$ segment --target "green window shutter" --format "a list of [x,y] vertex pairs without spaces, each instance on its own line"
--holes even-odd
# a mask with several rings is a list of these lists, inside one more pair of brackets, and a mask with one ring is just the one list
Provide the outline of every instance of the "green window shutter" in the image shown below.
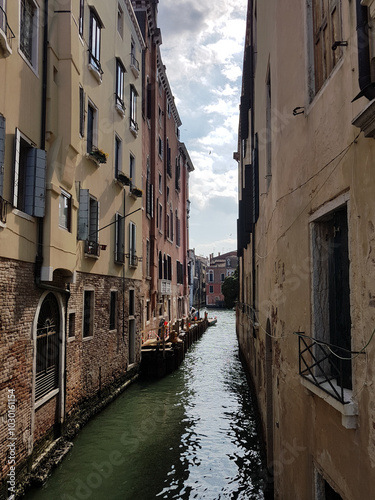
[[80,189],[80,195],[78,217],[78,234],[77,236],[78,240],[87,240],[89,232],[88,230],[89,224],[89,189]]
[[27,153],[26,164],[25,195],[25,212],[30,215],[38,217],[44,217],[45,213],[45,208],[46,188],[45,184],[46,176],[46,152],[43,150],[31,147]]

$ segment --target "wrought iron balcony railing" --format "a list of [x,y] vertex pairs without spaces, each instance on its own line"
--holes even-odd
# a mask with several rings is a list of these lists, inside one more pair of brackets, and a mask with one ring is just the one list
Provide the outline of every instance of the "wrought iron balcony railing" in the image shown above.
[[299,374],[330,395],[343,404],[349,403],[350,399],[346,393],[344,386],[344,363],[347,361],[348,353],[340,348],[334,347],[343,351],[340,355],[334,355],[332,346],[324,342],[319,342],[308,337],[304,336],[302,332],[298,332],[299,344]]

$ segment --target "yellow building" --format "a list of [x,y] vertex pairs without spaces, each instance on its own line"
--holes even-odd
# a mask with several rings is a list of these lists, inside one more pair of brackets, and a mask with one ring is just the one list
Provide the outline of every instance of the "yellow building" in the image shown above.
[[373,368],[375,355],[374,270],[373,254],[375,199],[374,87],[373,58],[374,3],[370,0],[346,2],[309,0],[291,3],[249,0],[241,104],[238,151],[234,154],[239,166],[239,199],[238,248],[240,259],[240,300],[237,310],[237,329],[241,353],[252,378],[260,409],[267,453],[267,493],[281,499],[346,499],[373,498],[375,494],[375,450]]
[[33,459],[53,440],[74,425],[81,409],[93,414],[112,392],[134,376],[140,361],[141,332],[140,315],[141,307],[139,290],[142,282],[142,172],[141,59],[145,44],[130,1],[106,2],[77,0],[57,1],[18,0],[0,3],[0,315],[2,367],[0,377],[0,417],[6,422],[9,395],[16,398],[16,459],[14,464],[7,461],[9,438],[2,427],[0,437],[1,474],[2,488],[6,488],[6,476],[15,466],[19,484],[29,469]]

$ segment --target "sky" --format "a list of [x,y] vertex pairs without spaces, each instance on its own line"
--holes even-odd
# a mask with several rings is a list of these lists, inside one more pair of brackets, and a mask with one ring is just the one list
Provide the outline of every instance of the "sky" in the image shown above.
[[238,126],[246,16],[247,0],[218,0],[206,2],[199,0],[159,0],[158,13],[158,24],[161,29],[162,40],[161,53],[167,76],[182,123],[180,130],[180,140],[185,143],[195,169],[190,176],[189,195],[191,206],[189,225],[190,229],[190,248],[194,248],[197,255],[207,256],[237,250],[236,230],[238,213],[238,185],[237,163],[233,158],[233,152],[237,151]]

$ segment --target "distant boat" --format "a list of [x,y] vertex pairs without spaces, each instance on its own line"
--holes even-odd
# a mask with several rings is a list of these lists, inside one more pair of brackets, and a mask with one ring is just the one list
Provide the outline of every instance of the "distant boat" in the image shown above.
[[217,317],[213,317],[215,318],[208,318],[208,326],[212,326],[216,325],[217,321]]

